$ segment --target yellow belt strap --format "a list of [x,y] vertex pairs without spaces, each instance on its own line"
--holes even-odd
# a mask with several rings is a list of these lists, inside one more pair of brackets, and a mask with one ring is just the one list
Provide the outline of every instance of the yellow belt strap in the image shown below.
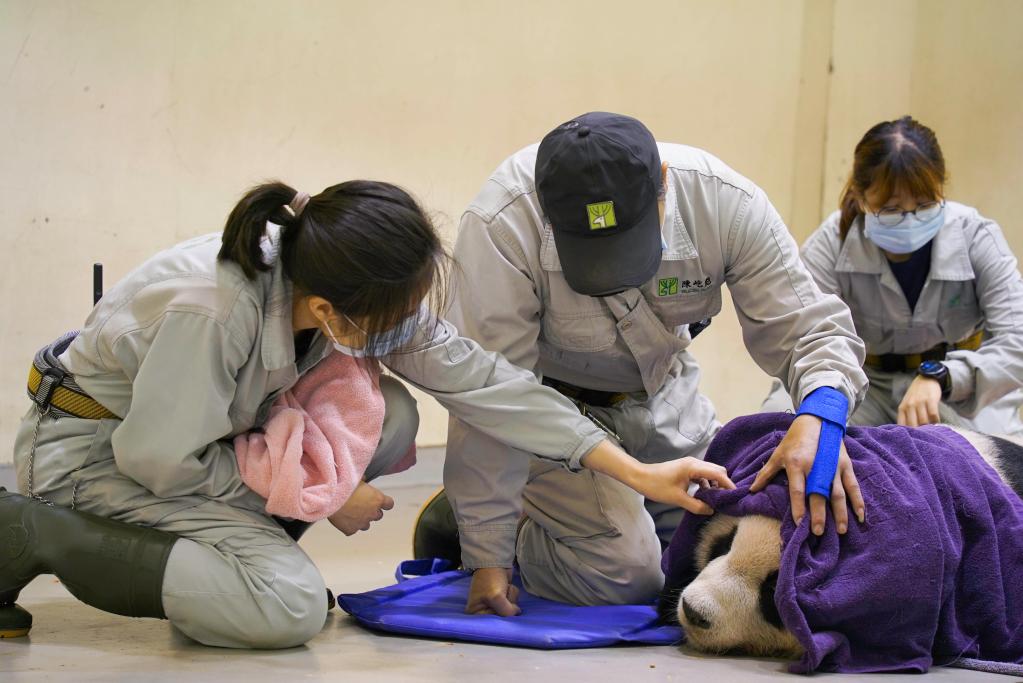
[[969,337],[954,344],[954,348],[957,350],[970,350],[974,351],[980,348],[983,338],[983,330],[980,330]]
[[[954,350],[969,350],[974,351],[980,348],[983,340],[983,329],[968,337],[951,345]],[[923,355],[932,351],[940,350],[940,345],[928,351],[922,353],[906,354],[887,354],[894,356],[900,356],[903,360],[904,366],[907,371],[912,370],[919,366],[924,360]],[[883,362],[882,356],[878,355],[868,354],[866,357],[866,365],[873,367],[881,367]]]
[[[108,419],[118,417],[106,408],[89,396],[72,390],[62,385],[53,390],[49,403],[62,411],[79,418],[86,419]],[[36,395],[43,378],[42,374],[33,364],[30,369],[28,381],[28,389],[31,395]]]

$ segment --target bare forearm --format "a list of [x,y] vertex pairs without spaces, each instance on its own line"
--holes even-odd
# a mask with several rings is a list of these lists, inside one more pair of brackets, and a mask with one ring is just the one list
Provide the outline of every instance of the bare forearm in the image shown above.
[[636,488],[642,469],[642,465],[608,439],[602,441],[581,459],[581,464],[588,469],[604,474],[632,488]]

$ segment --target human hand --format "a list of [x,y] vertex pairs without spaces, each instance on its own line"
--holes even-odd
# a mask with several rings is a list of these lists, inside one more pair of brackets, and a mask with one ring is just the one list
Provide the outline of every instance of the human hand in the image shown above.
[[660,502],[679,506],[690,512],[705,515],[710,515],[714,511],[708,504],[695,498],[687,492],[691,482],[697,482],[703,487],[718,487],[726,489],[734,489],[736,485],[730,480],[724,467],[691,456],[665,462],[652,464],[642,464],[629,485],[647,498]]
[[723,467],[691,457],[687,457],[653,464],[639,462],[610,441],[605,439],[581,459],[584,467],[609,476],[637,491],[645,497],[663,503],[676,505],[699,514],[711,514],[712,510],[707,504],[689,495],[687,490],[693,480],[704,486],[714,485],[730,489],[735,488]]
[[492,614],[504,617],[515,616],[521,613],[521,608],[517,606],[518,588],[511,584],[511,569],[496,567],[488,567],[474,570],[468,597],[465,612],[469,614]]
[[[811,415],[799,415],[792,423],[786,435],[756,477],[750,489],[751,493],[762,490],[777,473],[784,469],[787,473],[792,518],[798,524],[806,513],[806,479],[812,468],[816,455],[821,429],[821,419]],[[841,443],[838,464],[832,484],[830,500],[838,532],[843,535],[848,529],[847,499],[852,506],[860,523],[864,522],[865,508],[861,492],[847,450]],[[827,504],[825,497],[818,494],[810,494],[811,531],[816,535],[823,535]]]
[[347,536],[351,536],[360,531],[368,530],[372,522],[382,519],[384,511],[391,510],[394,506],[393,499],[367,483],[361,482],[343,506],[336,512],[328,518],[331,524]]
[[942,391],[940,382],[932,377],[917,376],[910,385],[899,406],[897,420],[898,425],[914,427],[929,424],[936,424],[940,422],[939,408]]

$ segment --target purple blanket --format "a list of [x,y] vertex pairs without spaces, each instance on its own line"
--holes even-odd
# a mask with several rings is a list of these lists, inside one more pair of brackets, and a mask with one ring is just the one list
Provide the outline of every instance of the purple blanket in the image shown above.
[[[793,672],[829,671],[848,672],[919,671],[965,659],[1023,664],[1023,503],[961,436],[943,427],[906,428],[895,426],[849,429],[845,441],[867,505],[865,525],[858,524],[850,511],[850,528],[845,536],[837,535],[830,513],[824,535],[818,539],[809,533],[809,514],[797,528],[790,518],[785,476],[781,474],[764,491],[750,496],[747,490],[793,420],[793,415],[774,413],[739,418],[726,425],[708,449],[707,460],[726,466],[737,490],[705,490],[697,495],[720,512],[736,516],[759,514],[781,519],[782,553],[775,601],[783,622],[807,650],[803,658],[790,667]],[[687,514],[661,560],[669,584],[690,571],[699,529],[706,518]]]

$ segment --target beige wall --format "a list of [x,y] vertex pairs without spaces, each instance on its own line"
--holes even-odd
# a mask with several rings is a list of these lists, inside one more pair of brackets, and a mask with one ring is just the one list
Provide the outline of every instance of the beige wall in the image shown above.
[[[273,176],[312,192],[343,179],[368,176],[404,184],[434,211],[450,239],[462,209],[500,159],[575,114],[598,108],[628,113],[643,119],[660,139],[705,147],[763,186],[798,236],[806,236],[837,195],[854,141],[878,118],[910,111],[934,125],[947,150],[958,197],[975,202],[1013,232],[1006,191],[1023,172],[1019,110],[1022,55],[1011,39],[1023,22],[1022,4],[946,2],[906,3],[811,0],[720,2],[455,2],[132,2],[0,0],[0,291],[0,463],[8,459],[16,423],[26,407],[22,384],[34,348],[84,320],[90,306],[90,263],[103,260],[111,283],[148,255],[188,236],[217,230],[243,187]],[[725,419],[756,408],[769,383],[743,351],[733,313],[727,310],[693,348],[704,365],[704,386]],[[437,405],[425,402],[421,443],[442,443],[447,422]],[[898,21],[877,22],[879,12]]]
[[[824,213],[834,210],[849,172],[854,145],[874,123],[909,113],[936,131],[951,179],[946,191],[950,198],[977,207],[984,215],[999,221],[1016,255],[1023,254],[1023,231],[1015,205],[1023,182],[1023,42],[1018,38],[1023,28],[1023,3],[1018,0],[984,0],[976,3],[963,0],[840,0],[835,4],[833,71],[830,86],[825,182],[822,192]],[[884,16],[884,22],[870,19]]]

